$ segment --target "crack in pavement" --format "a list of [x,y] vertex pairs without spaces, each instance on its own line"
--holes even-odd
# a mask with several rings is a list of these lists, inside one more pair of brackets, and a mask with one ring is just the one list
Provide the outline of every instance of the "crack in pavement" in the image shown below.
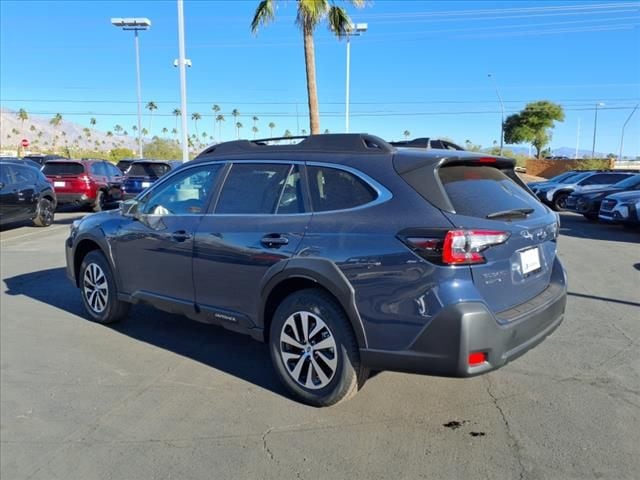
[[521,480],[525,478],[526,471],[522,461],[522,456],[521,447],[519,443],[512,432],[510,424],[501,406],[499,405],[498,400],[491,390],[491,382],[488,376],[485,376],[487,386],[486,390],[492,401],[499,413],[505,426],[507,434],[512,444],[512,450],[513,450],[520,469],[519,478]]
[[266,453],[268,456],[270,460],[277,462],[273,453],[267,444],[267,436],[277,427],[269,427],[262,435],[263,449]]

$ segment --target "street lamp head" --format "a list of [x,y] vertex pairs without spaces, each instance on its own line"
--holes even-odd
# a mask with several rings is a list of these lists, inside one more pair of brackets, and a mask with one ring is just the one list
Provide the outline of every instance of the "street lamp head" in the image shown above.
[[151,22],[148,18],[142,17],[135,18],[111,18],[111,24],[118,27],[128,30],[134,29],[135,30],[146,30],[151,27]]

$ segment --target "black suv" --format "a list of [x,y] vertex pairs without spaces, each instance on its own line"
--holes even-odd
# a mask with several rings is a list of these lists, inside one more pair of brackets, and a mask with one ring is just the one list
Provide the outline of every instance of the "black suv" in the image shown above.
[[57,204],[55,192],[52,186],[38,168],[32,166],[30,162],[22,160],[0,160],[0,224],[3,224],[31,219],[36,226],[45,227],[53,224],[55,208]]
[[394,147],[376,136],[354,134],[308,136],[298,144],[272,145],[267,141],[237,141],[216,145],[167,175],[134,200],[123,203],[119,211],[91,215],[73,224],[66,245],[67,274],[80,289],[85,309],[93,320],[106,324],[124,318],[130,304],[140,302],[249,335],[268,344],[277,374],[295,398],[316,406],[331,405],[354,394],[366,379],[368,370],[394,370],[455,377],[473,376],[498,368],[538,344],[562,322],[566,300],[566,276],[557,256],[558,216],[541,204],[515,175],[513,160],[461,151]]

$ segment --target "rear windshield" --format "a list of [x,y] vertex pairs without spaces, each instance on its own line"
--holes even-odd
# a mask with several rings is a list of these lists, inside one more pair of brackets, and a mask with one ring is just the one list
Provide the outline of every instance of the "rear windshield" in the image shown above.
[[615,187],[625,189],[635,188],[635,187],[640,185],[640,175],[634,175],[630,177],[616,183],[615,182]]
[[85,168],[82,164],[74,162],[54,162],[50,163],[46,163],[42,170],[45,175],[77,175],[81,174],[85,172]]
[[531,208],[538,209],[538,202],[526,191],[514,182],[498,169],[486,166],[452,166],[439,169],[439,176],[451,203],[458,214],[483,218],[492,213],[514,209]]
[[130,176],[140,176],[159,177],[165,174],[170,170],[170,166],[166,164],[162,163],[133,163],[129,168],[126,173]]

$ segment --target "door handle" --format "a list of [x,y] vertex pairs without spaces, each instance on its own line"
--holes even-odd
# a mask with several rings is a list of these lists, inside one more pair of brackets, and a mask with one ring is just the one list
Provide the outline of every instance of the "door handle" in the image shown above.
[[287,245],[289,242],[288,238],[278,234],[274,234],[265,236],[261,239],[261,243],[268,248],[278,248],[281,246]]
[[191,235],[186,232],[187,231],[181,230],[179,231],[173,232],[171,236],[174,241],[179,242],[183,242],[187,240],[191,239]]

